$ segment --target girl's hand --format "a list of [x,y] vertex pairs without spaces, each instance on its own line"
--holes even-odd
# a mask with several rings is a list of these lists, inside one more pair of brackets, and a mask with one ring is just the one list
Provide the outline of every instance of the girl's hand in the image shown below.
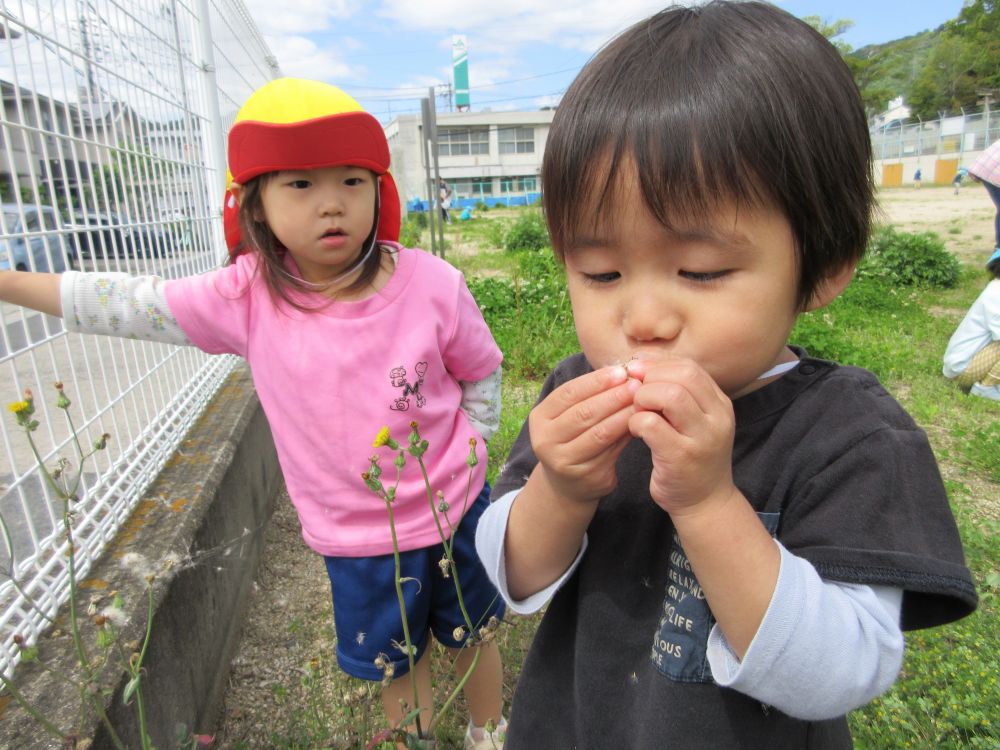
[[650,493],[656,503],[671,515],[686,514],[728,502],[736,491],[732,478],[732,451],[735,428],[735,420],[731,402],[704,369],[691,360],[673,360],[657,361],[639,360],[628,364],[629,375],[643,381],[634,398],[635,411],[628,421],[631,434],[644,441],[651,450],[653,466],[650,482]]
[[595,501],[612,491],[618,482],[614,463],[631,438],[628,419],[634,415],[633,398],[640,385],[638,381],[629,377],[624,367],[613,365],[579,377],[557,388],[532,410],[529,416],[529,429],[533,450],[539,461],[539,469],[552,492],[564,499],[581,502]]

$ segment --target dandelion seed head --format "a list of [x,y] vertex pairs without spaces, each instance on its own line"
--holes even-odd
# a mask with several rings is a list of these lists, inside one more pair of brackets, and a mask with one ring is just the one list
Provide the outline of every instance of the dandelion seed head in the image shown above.
[[120,564],[123,569],[137,578],[140,582],[144,583],[148,577],[154,574],[154,570],[150,561],[143,555],[133,552],[129,552],[122,556],[120,560]]
[[112,605],[101,610],[100,614],[117,627],[122,627],[127,621],[127,616],[123,608]]

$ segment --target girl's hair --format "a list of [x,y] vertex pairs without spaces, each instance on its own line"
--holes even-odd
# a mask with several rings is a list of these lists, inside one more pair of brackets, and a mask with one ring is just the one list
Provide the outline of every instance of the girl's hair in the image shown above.
[[[277,172],[268,172],[250,179],[243,187],[238,216],[241,235],[240,245],[232,253],[233,259],[242,252],[258,251],[261,261],[257,267],[272,295],[301,310],[315,309],[316,304],[304,305],[298,292],[316,292],[316,286],[296,276],[288,271],[285,264],[287,250],[276,237],[264,219],[262,192],[269,180],[276,176]],[[366,287],[377,275],[381,262],[382,248],[378,245],[365,258],[359,276],[342,291],[350,292],[357,291]],[[372,230],[362,245],[358,259],[362,258],[376,240],[375,236],[379,222],[378,179],[376,175]]]
[[577,230],[611,219],[623,163],[634,164],[645,206],[666,230],[712,217],[722,206],[735,204],[736,209],[774,207],[789,221],[797,246],[799,274],[798,301],[803,305],[827,276],[861,259],[869,236],[874,199],[870,140],[864,110],[850,71],[832,44],[807,24],[769,4],[758,2],[714,2],[696,8],[671,7],[631,27],[598,52],[573,82],[557,110],[546,143],[542,169],[543,204],[555,251],[560,255],[573,244]]

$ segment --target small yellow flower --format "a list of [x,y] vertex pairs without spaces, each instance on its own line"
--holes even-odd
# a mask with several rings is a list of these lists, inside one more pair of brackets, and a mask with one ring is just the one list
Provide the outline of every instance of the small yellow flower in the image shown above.
[[28,401],[23,400],[21,401],[13,402],[8,405],[9,410],[15,414],[18,414],[30,408],[30,405]]
[[381,447],[386,445],[390,439],[390,432],[388,426],[383,426],[379,431],[373,443],[373,447]]

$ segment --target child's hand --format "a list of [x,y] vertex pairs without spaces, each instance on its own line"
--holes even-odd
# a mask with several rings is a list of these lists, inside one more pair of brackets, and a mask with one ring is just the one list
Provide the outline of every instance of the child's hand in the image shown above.
[[735,427],[735,420],[731,402],[705,370],[692,360],[672,360],[658,361],[640,360],[629,363],[628,374],[644,382],[634,396],[635,412],[628,421],[631,434],[643,440],[651,450],[653,465],[649,490],[654,501],[668,513],[681,514],[705,507],[703,503],[728,501],[735,489],[732,479],[732,450]]
[[624,367],[614,366],[604,368],[577,378],[557,388],[532,410],[529,416],[529,428],[532,446],[542,472],[551,490],[563,498],[578,501],[595,501],[612,491],[617,483],[615,461],[632,437],[629,431],[629,418],[634,414],[633,397],[640,384],[636,379],[629,378]]

